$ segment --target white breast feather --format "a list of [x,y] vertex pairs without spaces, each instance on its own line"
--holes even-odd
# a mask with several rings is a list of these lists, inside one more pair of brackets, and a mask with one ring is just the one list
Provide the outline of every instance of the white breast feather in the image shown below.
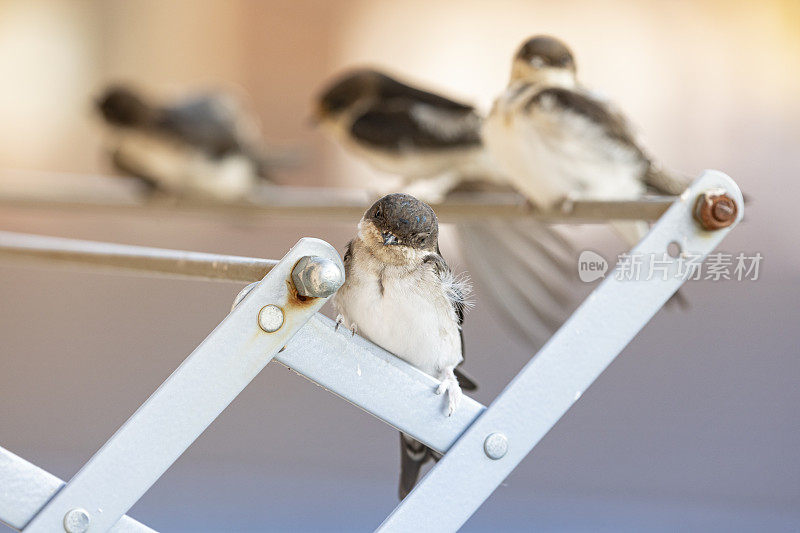
[[[348,327],[356,326],[359,334],[427,373],[440,379],[444,369],[451,369],[462,361],[460,332],[451,298],[457,297],[457,290],[465,288],[465,284],[451,275],[442,282],[429,265],[422,265],[420,257],[416,268],[380,264],[363,250],[358,250],[355,245],[351,259],[354,263],[345,286],[336,293],[334,304]],[[381,295],[381,282],[384,290]]]
[[543,98],[538,105],[526,110],[522,108],[540,89],[531,88],[523,91],[509,90],[499,98],[484,125],[483,134],[484,140],[496,161],[508,175],[508,179],[536,205],[550,207],[568,197],[580,197],[597,199],[634,198],[643,193],[644,188],[639,178],[644,171],[644,161],[634,150],[607,137],[601,127],[581,115],[560,110],[553,99]]

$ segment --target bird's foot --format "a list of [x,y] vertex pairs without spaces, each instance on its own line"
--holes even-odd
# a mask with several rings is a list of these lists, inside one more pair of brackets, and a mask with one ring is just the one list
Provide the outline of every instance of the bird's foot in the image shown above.
[[462,396],[462,392],[457,380],[457,379],[451,370],[445,373],[441,382],[436,389],[436,394],[440,395],[446,392],[448,397],[447,416],[451,416],[459,406]]
[[[337,315],[334,331],[336,332],[342,324],[345,324],[345,320],[342,314]],[[357,328],[356,324],[352,324],[352,325],[349,329],[351,333],[351,338],[353,335],[354,337],[357,332]]]

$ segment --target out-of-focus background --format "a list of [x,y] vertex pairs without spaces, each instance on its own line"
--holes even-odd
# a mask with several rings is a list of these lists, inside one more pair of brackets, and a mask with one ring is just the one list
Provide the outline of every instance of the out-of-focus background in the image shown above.
[[[0,178],[22,187],[39,172],[109,173],[99,121],[91,109],[92,101],[109,81],[129,81],[157,96],[170,97],[212,85],[247,94],[270,144],[303,148],[305,165],[276,175],[278,182],[299,185],[360,185],[375,174],[308,127],[312,97],[329,77],[346,66],[367,63],[487,108],[506,82],[512,52],[523,38],[536,33],[554,34],[572,45],[583,82],[602,91],[628,113],[651,151],[671,167],[695,176],[706,167],[729,173],[752,198],[744,223],[724,242],[723,250],[764,255],[758,281],[691,282],[686,292],[693,305],[687,312],[662,311],[467,524],[464,531],[797,531],[800,527],[800,404],[799,263],[796,200],[800,193],[800,5],[796,1],[736,2],[444,1],[84,1],[0,0]],[[238,286],[0,265],[0,445],[67,480],[226,314]],[[278,366],[270,365],[129,513],[162,531],[356,531],[373,529],[396,504],[397,432]],[[259,224],[194,214],[87,213],[6,207],[0,213],[0,229],[134,244],[277,258],[302,236],[317,236],[342,247],[357,223],[333,225],[312,220],[277,220]],[[477,307],[466,320],[467,368],[483,385],[475,397],[487,404],[534,353],[507,333],[481,301],[481,287],[477,287]],[[458,264],[459,252],[446,240],[442,250]]]

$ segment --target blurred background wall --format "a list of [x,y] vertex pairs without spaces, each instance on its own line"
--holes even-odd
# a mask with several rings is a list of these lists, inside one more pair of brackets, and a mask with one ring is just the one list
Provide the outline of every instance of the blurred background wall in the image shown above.
[[[800,193],[800,4],[794,1],[753,2],[515,1],[203,1],[78,1],[0,0],[0,177],[25,181],[27,174],[2,175],[6,169],[109,174],[92,100],[109,81],[132,81],[154,95],[169,97],[212,85],[246,94],[259,115],[267,141],[279,146],[300,147],[307,156],[306,166],[277,176],[282,183],[359,185],[375,174],[325,140],[308,125],[311,99],[325,80],[344,67],[367,62],[487,108],[506,82],[511,53],[523,38],[539,32],[559,36],[573,46],[582,80],[614,99],[643,134],[647,147],[669,166],[692,175],[714,167],[732,175],[753,199],[745,221],[724,244],[725,251],[763,253],[762,275],[757,282],[695,282],[686,289],[693,306],[687,313],[662,311],[472,519],[467,531],[587,530],[796,531],[800,526],[800,465],[798,296],[800,278],[795,199]],[[67,480],[224,316],[238,287],[0,265],[0,445]],[[351,531],[372,529],[395,505],[397,458],[396,432],[286,371],[271,364],[130,512],[136,518],[162,531]],[[0,214],[0,229],[196,250],[279,258],[300,236],[313,235],[343,246],[356,225],[323,225],[311,220],[277,221],[259,225],[196,215],[82,214],[6,207]],[[467,322],[468,369],[482,381],[477,398],[487,404],[532,355],[532,349],[512,339],[479,300]],[[459,257],[451,242],[443,242],[446,257]]]

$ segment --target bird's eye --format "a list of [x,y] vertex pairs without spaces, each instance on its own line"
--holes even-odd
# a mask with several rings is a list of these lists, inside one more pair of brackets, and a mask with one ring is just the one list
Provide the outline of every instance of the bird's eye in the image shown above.
[[382,215],[382,211],[380,207],[377,207],[374,213],[374,217],[376,218],[380,218]]
[[541,68],[545,66],[545,62],[543,58],[539,56],[534,56],[531,61],[531,65],[535,68]]

